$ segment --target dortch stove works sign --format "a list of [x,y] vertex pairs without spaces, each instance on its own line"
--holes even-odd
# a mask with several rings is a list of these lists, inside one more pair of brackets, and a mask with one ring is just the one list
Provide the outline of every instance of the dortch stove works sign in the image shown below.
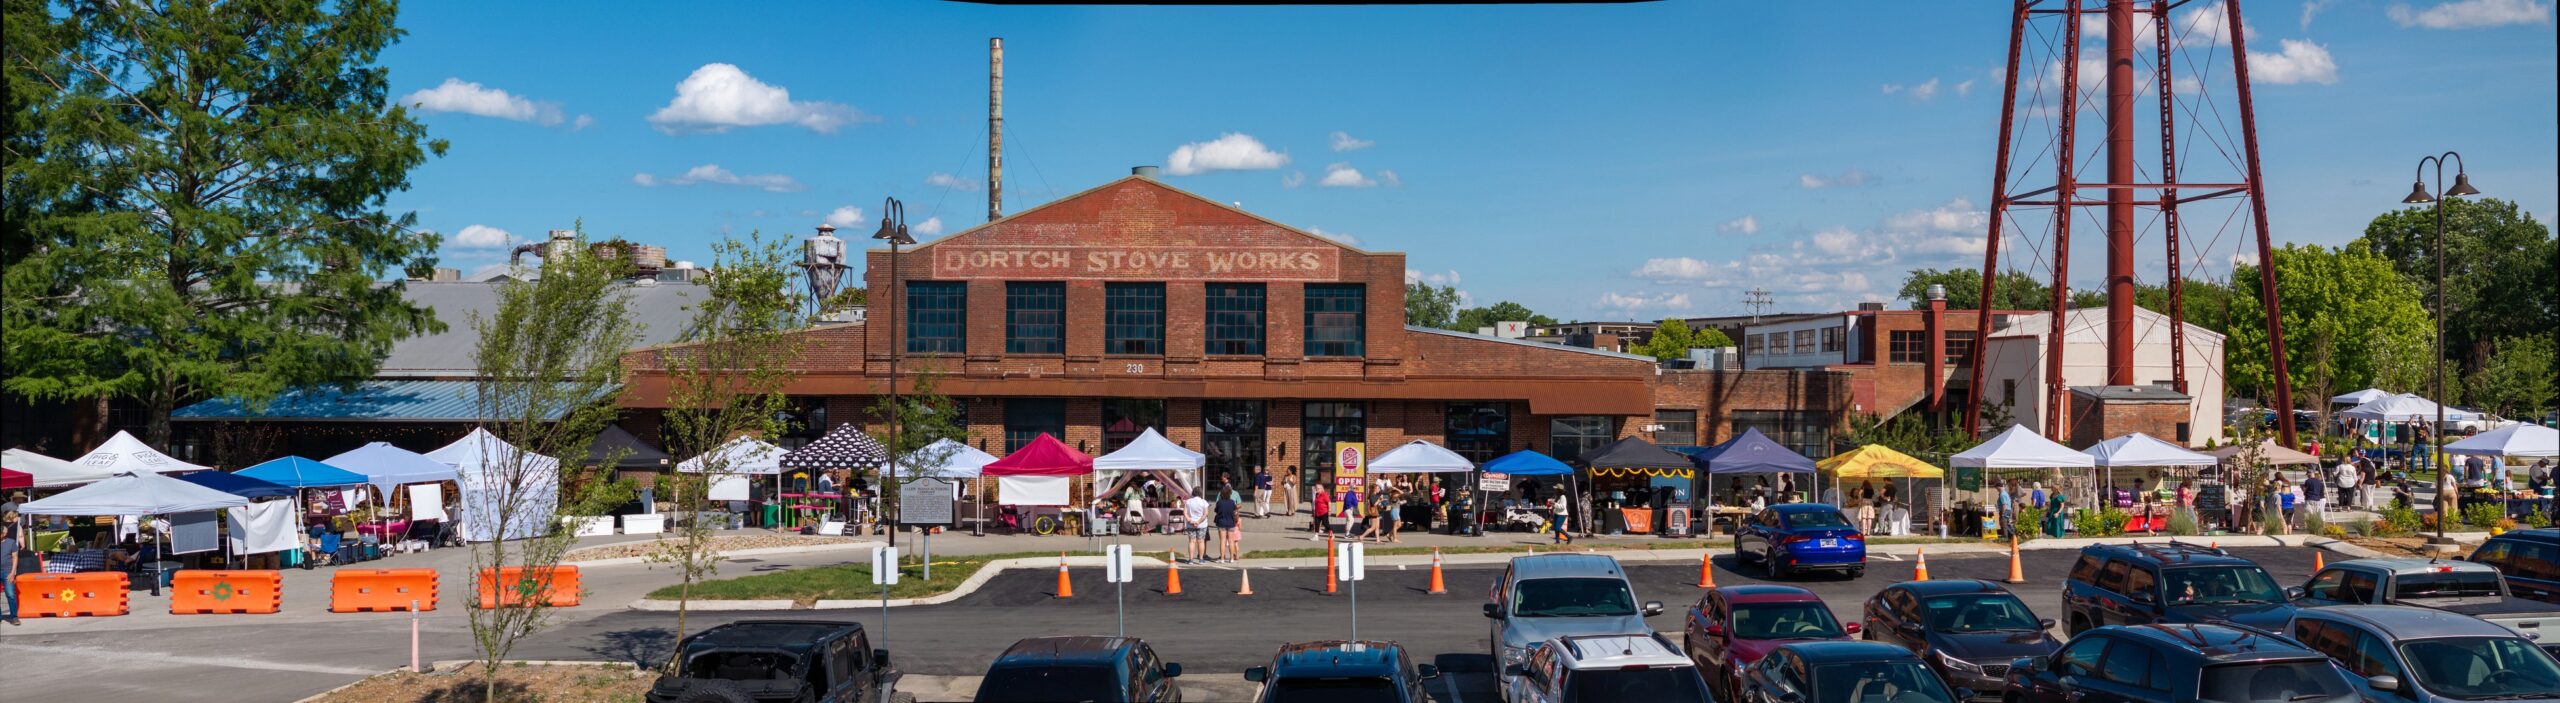
[[1198,280],[1245,278],[1281,280],[1336,280],[1340,274],[1339,249],[1325,246],[1253,247],[1192,246],[1188,247],[1087,245],[1005,245],[975,246],[943,245],[931,251],[934,279],[1087,279]]

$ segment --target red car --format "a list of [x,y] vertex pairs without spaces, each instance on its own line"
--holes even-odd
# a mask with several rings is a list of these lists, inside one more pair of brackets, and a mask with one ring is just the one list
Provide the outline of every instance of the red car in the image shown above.
[[1796,641],[1849,640],[1861,630],[1857,623],[1841,624],[1817,595],[1800,587],[1773,585],[1743,585],[1709,589],[1688,612],[1684,636],[1685,649],[1722,701],[1733,701],[1743,670],[1780,646]]

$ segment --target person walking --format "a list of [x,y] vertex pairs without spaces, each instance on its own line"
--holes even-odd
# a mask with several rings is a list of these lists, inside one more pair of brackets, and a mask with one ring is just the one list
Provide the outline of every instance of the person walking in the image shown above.
[[1557,544],[1570,543],[1569,525],[1571,512],[1570,503],[1566,497],[1560,493],[1551,500],[1550,509],[1553,516],[1551,523],[1553,531],[1553,542]]
[[1240,557],[1240,522],[1238,514],[1240,510],[1236,496],[1231,492],[1218,500],[1214,507],[1214,525],[1219,543],[1219,560],[1226,563],[1235,563]]
[[14,581],[18,574],[19,556],[24,540],[18,524],[18,514],[12,509],[0,515],[0,600],[5,600],[5,608],[0,608],[0,621],[12,626],[21,625],[17,616],[18,608],[18,592]]
[[1388,493],[1388,500],[1383,504],[1380,518],[1384,523],[1383,528],[1384,542],[1401,543],[1400,532],[1402,521],[1402,512],[1406,503],[1412,498],[1403,488]]
[[1257,466],[1254,470],[1252,479],[1257,510],[1256,519],[1268,518],[1270,512],[1271,498],[1271,493],[1274,487],[1273,478],[1265,467]]
[[1198,563],[1204,560],[1211,529],[1209,521],[1211,504],[1199,495],[1195,493],[1183,501],[1182,505],[1187,537],[1188,558],[1187,563]]
[[1310,541],[1322,541],[1330,532],[1331,494],[1319,488],[1313,495],[1311,522],[1309,530],[1311,532]]

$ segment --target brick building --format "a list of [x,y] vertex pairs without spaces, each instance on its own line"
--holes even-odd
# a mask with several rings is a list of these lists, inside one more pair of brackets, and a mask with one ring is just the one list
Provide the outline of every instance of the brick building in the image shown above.
[[[869,250],[864,263],[869,306],[866,322],[813,329],[788,391],[811,426],[861,421],[886,388],[893,356],[908,384],[923,373],[963,408],[968,444],[1002,456],[1045,431],[1090,454],[1111,452],[1149,427],[1209,456],[1211,475],[1241,480],[1255,467],[1296,468],[1312,486],[1336,441],[1365,441],[1375,452],[1423,438],[1480,461],[1530,447],[1568,460],[1607,441],[1640,434],[1663,444],[1710,444],[1747,425],[1810,442],[1827,442],[1848,394],[1838,375],[1823,370],[1687,371],[1662,369],[1649,357],[1410,326],[1404,320],[1404,253],[1368,251],[1323,238],[1169,186],[1141,173],[903,251]],[[628,426],[653,442],[669,383],[650,349],[629,356]]]
[[[1866,303],[1855,310],[1830,314],[1792,315],[1744,327],[1735,340],[1742,345],[1743,367],[1749,370],[1820,368],[1844,373],[1850,412],[1889,417],[1913,410],[1959,414],[1974,395],[1966,390],[1980,310],[1948,309],[1942,297],[1933,297],[1916,310],[1888,310],[1884,303]],[[1995,330],[2030,311],[1995,310],[1991,313]]]

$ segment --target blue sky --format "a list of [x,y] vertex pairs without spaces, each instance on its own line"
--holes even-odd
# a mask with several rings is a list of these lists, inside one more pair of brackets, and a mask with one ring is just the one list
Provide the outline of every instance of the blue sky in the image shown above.
[[[589,232],[667,246],[672,258],[702,260],[723,232],[801,238],[823,219],[866,233],[884,195],[905,200],[911,226],[934,220],[947,234],[984,221],[986,39],[1006,38],[1006,211],[1013,212],[1123,176],[1132,165],[1168,165],[1167,183],[1374,250],[1406,251],[1415,276],[1457,284],[1477,304],[1509,298],[1562,318],[1627,319],[1741,312],[1742,290],[1765,286],[1784,310],[1819,310],[1890,297],[1909,268],[1980,265],[2008,28],[2002,2],[1955,3],[1653,3],[1644,5],[1402,8],[1029,8],[934,2],[773,3],[764,5],[409,2],[402,10],[408,37],[384,55],[396,96],[424,107],[431,133],[453,144],[391,202],[446,237],[446,264],[468,269],[503,260],[505,244],[583,219]],[[2488,195],[2516,200],[2546,224],[2560,206],[2560,78],[2550,0],[2244,2],[2272,230],[2280,241],[2343,243],[2398,201],[2419,156],[2458,148]],[[2191,271],[2224,272],[2246,231],[2221,225],[2229,206],[2189,218]],[[2081,228],[2074,281],[2100,269],[2095,234]],[[2199,111],[2235,135],[2239,119],[2227,100]],[[2164,271],[2154,239],[2144,239],[2145,281]],[[2045,275],[2030,248],[2012,264]]]

